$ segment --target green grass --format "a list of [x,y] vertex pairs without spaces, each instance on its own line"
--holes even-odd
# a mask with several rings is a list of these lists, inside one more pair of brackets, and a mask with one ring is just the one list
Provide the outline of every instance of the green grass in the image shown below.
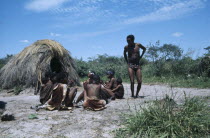
[[210,88],[210,78],[202,77],[189,78],[177,77],[147,77],[149,78],[145,77],[143,79],[143,83],[148,84],[165,84],[170,85],[174,87],[178,87],[195,88]]
[[[189,78],[177,77],[144,77],[143,75],[143,84],[164,84],[169,85],[173,87],[177,87],[194,88],[210,88],[210,78],[202,77]],[[130,82],[129,78],[123,78],[123,82],[126,83],[130,83]],[[83,77],[85,78],[80,78],[80,81],[83,82],[89,78],[87,77]],[[103,76],[102,75],[101,80],[105,81],[109,80],[105,77],[107,76]],[[136,81],[135,79],[135,83],[137,83]]]
[[115,137],[120,138],[125,138],[129,137],[138,138],[180,138],[193,137],[191,138],[198,137],[208,137],[210,133],[210,111],[208,106],[205,101],[196,97],[190,99],[186,98],[184,103],[178,106],[178,105],[174,103],[173,99],[171,99],[167,96],[164,100],[159,101],[155,101],[154,103],[149,105],[145,107],[133,114],[126,115],[122,124],[120,128],[115,131]]

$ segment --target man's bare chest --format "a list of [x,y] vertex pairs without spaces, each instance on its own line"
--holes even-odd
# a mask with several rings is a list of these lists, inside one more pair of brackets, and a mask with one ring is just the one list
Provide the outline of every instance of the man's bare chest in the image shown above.
[[128,47],[128,54],[130,55],[135,54],[139,54],[139,47],[137,46],[133,47]]

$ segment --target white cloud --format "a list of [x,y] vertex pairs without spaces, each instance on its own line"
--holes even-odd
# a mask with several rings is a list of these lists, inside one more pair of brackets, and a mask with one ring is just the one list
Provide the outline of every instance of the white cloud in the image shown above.
[[25,43],[29,43],[29,40],[21,40],[18,42]]
[[[136,0],[127,1],[115,0],[105,0],[107,1],[99,0],[80,0],[78,1],[70,0],[64,5],[51,9],[50,11],[54,16],[55,21],[53,27],[62,28],[73,26],[77,26],[83,24],[92,24],[90,25],[96,24],[99,26],[117,26],[121,25],[121,27],[125,25],[141,23],[150,22],[170,20],[179,18],[190,14],[204,7],[205,7],[205,0],[169,0],[171,1],[165,0],[140,0],[142,1]],[[111,6],[104,6],[109,5]]]
[[172,34],[172,36],[177,37],[179,37],[183,35],[184,34],[180,32],[176,32]]
[[67,37],[71,37],[75,38],[86,37],[93,37],[106,34],[116,32],[121,30],[121,28],[116,28],[114,29],[110,29],[98,31],[92,32],[87,32],[75,34],[65,36]]
[[61,34],[52,33],[51,31],[50,36],[61,36]]
[[65,2],[69,0],[32,0],[32,1],[26,4],[25,7],[26,9],[38,12],[46,11],[50,9],[59,7],[60,6]]
[[175,19],[182,16],[187,14],[193,11],[203,7],[204,5],[203,1],[201,0],[190,0],[192,1],[187,1],[183,2],[175,3],[171,5],[162,7],[155,11],[151,13],[147,14],[143,16],[131,18],[130,19],[126,19],[123,23],[124,24],[129,24],[140,23],[156,21],[161,21],[166,20]]

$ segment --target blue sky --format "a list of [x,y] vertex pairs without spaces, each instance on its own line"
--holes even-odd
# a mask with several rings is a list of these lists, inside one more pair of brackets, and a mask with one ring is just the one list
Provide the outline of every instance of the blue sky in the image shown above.
[[26,47],[38,40],[45,39],[50,39],[55,40],[62,44],[66,49],[70,51],[73,57],[87,59],[89,57],[93,57],[105,53],[112,56],[123,56],[123,49],[126,44],[126,36],[130,34],[134,34],[136,38],[135,41],[147,46],[151,43],[154,43],[159,40],[161,44],[169,43],[178,45],[186,52],[192,52],[192,56],[197,57],[201,55],[206,51],[202,49],[210,45],[210,1],[206,0],[131,0],[127,1],[123,0],[0,0],[0,39],[0,58],[6,56],[6,54],[16,54],[20,52]]

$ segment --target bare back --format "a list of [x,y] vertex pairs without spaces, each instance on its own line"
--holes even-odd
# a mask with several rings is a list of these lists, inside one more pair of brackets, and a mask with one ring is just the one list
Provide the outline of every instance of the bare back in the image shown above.
[[87,90],[86,88],[87,96],[90,97],[95,97],[99,99],[100,98],[99,94],[100,96],[101,88],[101,84],[87,84]]

